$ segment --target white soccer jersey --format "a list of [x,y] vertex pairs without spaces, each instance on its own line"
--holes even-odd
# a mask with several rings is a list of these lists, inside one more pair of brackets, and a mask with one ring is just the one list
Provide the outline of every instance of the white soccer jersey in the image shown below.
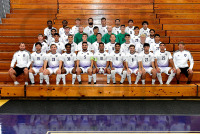
[[128,67],[132,69],[134,68],[138,68],[138,62],[142,61],[141,60],[141,58],[138,53],[131,54],[130,52],[125,55],[125,59],[128,64]]
[[[61,42],[53,42],[50,44],[54,44],[58,47],[57,48],[56,52],[62,54],[62,51],[65,50],[65,45]],[[50,47],[49,45],[49,49],[50,51]]]
[[121,31],[121,29],[120,31],[121,27],[113,27],[112,30],[112,34],[113,32],[116,36],[117,35],[122,32]]
[[109,54],[115,51],[115,47],[116,41],[114,44],[110,42],[106,44],[105,47],[108,48],[108,52]]
[[[80,42],[75,48],[77,49],[74,51],[82,51],[82,42]],[[94,50],[94,48],[90,42],[87,42],[88,46],[88,51]]]
[[63,60],[62,59],[61,54],[59,53],[54,54],[50,53],[48,53],[47,55],[46,53],[45,59],[47,62],[49,67],[52,68],[59,67],[59,61]]
[[62,60],[64,63],[64,67],[71,68],[75,67],[74,66],[74,62],[76,61],[76,54],[74,53],[63,53],[62,56]]
[[[94,49],[94,53],[98,52],[99,50],[99,43],[97,41],[92,44],[92,45]],[[108,48],[104,43],[104,51],[108,50]]]
[[47,44],[50,45],[51,43],[55,41],[55,40],[51,34],[47,39]]
[[80,67],[84,67],[85,68],[86,67],[90,67],[91,65],[91,60],[93,60],[93,53],[89,51],[85,52],[82,51],[78,53],[77,57],[77,61],[79,61],[79,65]]
[[150,51],[154,51],[153,52],[155,55],[156,51],[159,51],[160,44],[161,42],[157,43],[154,43],[150,44]]
[[182,51],[182,52],[178,50],[179,51],[177,51],[173,54],[173,58],[176,70],[178,68],[183,68],[188,67],[188,64],[187,62],[189,59],[190,63],[190,67],[188,68],[193,69],[194,61],[192,56],[190,52],[186,50]]
[[[48,52],[49,48],[46,42],[42,42],[41,44],[42,44],[41,52],[45,52],[44,53]],[[34,43],[32,51],[35,52],[36,50],[35,45]]]
[[47,37],[51,36],[51,30],[53,29],[57,29],[53,27],[50,29],[48,27],[44,29],[44,36],[48,36]]
[[150,29],[148,27],[146,30],[143,28],[141,28],[139,32],[139,35],[145,34],[147,38],[148,37],[150,36],[150,31],[149,33]]
[[149,52],[149,54],[145,54],[143,51],[141,54],[140,52],[140,56],[142,60],[143,67],[152,67],[152,61],[153,63],[155,58],[153,53]]
[[171,53],[167,51],[163,52],[158,51],[155,53],[155,57],[157,60],[158,67],[168,67],[169,65],[169,60],[173,58],[172,57]]
[[106,67],[107,61],[109,61],[109,54],[107,52],[101,53],[100,52],[96,52],[94,55],[94,59],[96,59],[97,67]]
[[64,33],[65,35],[65,30],[62,26],[59,30],[59,34],[61,37]]
[[15,52],[12,59],[11,63],[11,67],[14,67],[15,63],[17,62],[16,66],[20,68],[28,67],[27,68],[30,66],[31,62],[31,56],[30,52],[26,50],[22,51],[18,50],[20,51]]
[[88,36],[89,37],[94,34],[93,30],[94,26],[94,24],[92,27],[86,26],[88,27],[85,27],[83,32],[87,34]]
[[125,29],[125,32],[131,35],[131,36],[134,35],[134,25],[131,29],[128,25]]
[[133,35],[132,37],[131,35],[131,40],[130,40],[134,45],[140,42],[140,36],[138,35]]
[[102,38],[107,32],[108,34],[107,27],[108,26],[103,27],[101,24],[99,27],[99,33],[103,34],[102,35]]
[[147,37],[145,41],[145,42],[150,44],[155,43],[155,39],[153,38]]
[[61,35],[60,40],[63,44],[67,44],[69,42],[68,39],[68,35],[66,35],[65,33]]
[[133,43],[129,43],[127,44],[128,43],[123,43],[121,46],[121,51],[125,53],[129,53],[129,46]]
[[[78,33],[79,33],[79,27],[77,26],[73,26],[70,32],[70,33],[74,35]],[[83,29],[84,31],[84,28]]]
[[140,53],[144,50],[143,45],[140,41],[139,43],[136,43],[135,47],[135,51],[138,53]]
[[[71,51],[73,54],[76,50],[77,45],[74,41],[71,45]],[[64,51],[67,51],[65,47],[65,44],[64,47]]]
[[121,52],[117,53],[113,52],[110,54],[110,61],[112,62],[112,66],[115,68],[123,68],[123,63],[125,60],[125,54]]
[[32,66],[35,67],[42,67],[43,66],[46,54],[47,53],[40,52],[42,53],[33,52],[31,55]]

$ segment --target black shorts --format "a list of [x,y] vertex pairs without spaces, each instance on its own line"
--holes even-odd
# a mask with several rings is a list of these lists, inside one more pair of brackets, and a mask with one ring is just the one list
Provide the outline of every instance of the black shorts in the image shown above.
[[20,68],[16,66],[17,67],[13,68],[16,72],[16,76],[18,76],[23,73],[24,73],[24,68]]
[[188,67],[184,67],[186,68],[178,68],[182,71],[180,72],[183,73],[187,78],[188,76],[188,71],[186,71],[190,68]]

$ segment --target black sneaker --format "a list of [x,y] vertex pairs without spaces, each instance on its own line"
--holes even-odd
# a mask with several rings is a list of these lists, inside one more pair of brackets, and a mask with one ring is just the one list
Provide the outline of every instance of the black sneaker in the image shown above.
[[120,84],[124,84],[122,83],[120,82]]
[[177,84],[180,84],[179,80],[177,80]]
[[80,84],[82,84],[81,80],[79,83]]
[[187,84],[190,84],[192,82],[188,81],[187,80]]
[[93,83],[96,84],[96,82]]
[[109,84],[111,83],[106,83]]
[[117,83],[112,83],[115,84]]
[[91,84],[91,82],[88,82],[88,84]]

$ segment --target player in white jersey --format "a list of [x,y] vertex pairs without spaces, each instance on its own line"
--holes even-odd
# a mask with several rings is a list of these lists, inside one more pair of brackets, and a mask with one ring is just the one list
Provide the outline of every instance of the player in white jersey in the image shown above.
[[48,39],[51,35],[51,30],[53,29],[57,29],[52,26],[52,22],[53,21],[49,20],[47,22],[47,28],[44,29],[44,33],[45,39]]
[[140,53],[140,56],[142,60],[142,84],[145,84],[146,74],[147,73],[151,75],[152,75],[152,84],[155,84],[156,76],[156,71],[154,61],[155,57],[154,54],[149,51],[150,45],[147,43],[145,43],[144,46],[144,51]]
[[67,44],[69,42],[68,37],[70,33],[70,29],[67,25],[65,28],[64,26],[64,33],[62,35],[58,34],[62,37],[60,37],[60,41],[64,44]]
[[88,36],[89,37],[94,34],[93,29],[94,27],[93,22],[93,18],[89,18],[88,21],[89,26],[85,27],[83,32],[87,34]]
[[[25,85],[28,85],[28,69],[31,63],[31,58],[30,53],[26,50],[25,49],[25,45],[24,43],[20,43],[19,48],[20,50],[14,53],[11,63],[10,68],[8,74],[9,72],[9,75],[14,82],[15,85],[18,85],[19,83],[18,81],[17,83],[16,77],[23,73],[24,73],[25,77]],[[15,65],[16,61],[17,63],[15,67]]]
[[93,53],[89,51],[88,50],[88,46],[87,42],[83,42],[82,45],[82,51],[77,54],[77,65],[76,67],[77,77],[79,84],[82,84],[81,79],[81,73],[87,73],[88,75],[88,84],[91,84],[92,76],[93,59],[94,58],[93,55]]
[[[138,64],[141,62],[141,58],[138,53],[135,52],[135,47],[134,45],[130,45],[129,48],[130,51],[126,53],[125,57],[126,63],[125,63],[127,70],[127,77],[129,84],[132,84],[131,79],[131,74],[133,74],[133,73],[137,76],[136,79],[135,84],[137,84],[141,77],[142,73],[141,64]],[[126,73],[125,71],[122,73]]]
[[126,34],[125,37],[126,42],[122,44],[121,45],[121,51],[125,53],[131,52],[129,50],[130,43],[131,45],[130,39],[130,35],[128,34]]
[[149,33],[150,31],[150,36],[146,38],[146,41],[145,42],[150,44],[150,46],[151,48],[151,44],[154,43],[155,43],[155,38],[154,40],[155,34],[155,30],[154,29],[150,29]]
[[109,54],[103,49],[105,49],[104,47],[104,43],[102,42],[100,43],[99,44],[99,51],[97,51],[94,55],[94,64],[95,68],[93,70],[93,80],[95,85],[96,83],[96,73],[105,74],[107,74],[107,83],[110,83],[110,77],[111,77],[110,73],[110,69],[108,68],[109,66]]
[[148,27],[149,23],[147,21],[143,21],[142,23],[143,27],[141,28],[139,33],[140,35],[145,34],[147,38],[148,37],[150,36],[149,30],[150,32],[150,29]]
[[77,49],[75,49],[76,53],[77,53],[81,51],[82,51],[82,44],[83,42],[87,42],[88,47],[87,45],[88,52],[89,51],[94,52],[94,46],[93,48],[91,43],[87,41],[88,37],[89,36],[85,33],[83,33],[82,37],[82,41],[76,45],[78,46],[74,47]]
[[131,42],[134,44],[136,44],[140,42],[139,28],[140,27],[136,26],[134,28],[134,34],[131,35]]
[[102,17],[104,18],[101,18],[101,25],[99,27],[99,31],[102,35],[103,37],[107,32],[108,34],[106,23],[106,18]]
[[115,34],[111,34],[110,39],[111,41],[105,45],[105,49],[106,48],[109,50],[106,50],[109,54],[115,51],[115,47],[116,41],[115,43],[116,38]]
[[[54,39],[55,41],[50,44],[55,44],[57,46],[57,50],[56,51],[61,54],[62,54],[65,48],[63,43],[60,41],[59,40],[60,37],[58,33],[55,33],[54,35]],[[51,51],[50,47],[52,46],[49,47],[49,53]]]
[[55,33],[57,33],[56,29],[51,29],[51,34],[47,39],[46,41],[48,46],[49,46],[52,44],[50,43],[55,41],[54,36]]
[[[177,84],[179,84],[179,82],[181,75],[179,74],[183,73],[186,77],[188,77],[187,85],[188,84],[190,84],[193,76],[193,70],[192,70],[194,65],[194,61],[192,56],[191,53],[184,48],[185,46],[184,42],[180,42],[178,45],[179,50],[174,53],[173,56],[174,64],[177,71],[176,76],[177,80]],[[189,59],[190,63],[190,67],[187,62],[188,62]]]
[[29,78],[32,84],[35,84],[34,75],[37,75],[39,72],[40,78],[40,84],[44,83],[43,82],[43,66],[45,58],[46,53],[45,53],[41,51],[42,47],[42,44],[39,42],[38,42],[35,44],[36,52],[33,52],[31,55],[31,61],[32,63],[29,70]]
[[116,19],[115,22],[115,27],[112,28],[112,33],[114,33],[115,35],[119,35],[117,34],[121,33],[120,23],[120,19]]
[[120,85],[121,84],[122,84],[126,76],[122,77],[124,76],[122,74],[125,69],[124,67],[125,55],[124,53],[120,52],[120,43],[116,43],[115,46],[115,51],[110,54],[110,61],[111,75],[113,82],[113,84],[116,84],[115,75],[117,72],[121,77]]
[[[160,46],[160,50],[155,53],[155,65],[157,72],[157,77],[161,85],[162,84],[163,84],[161,73],[165,73],[165,74],[169,75],[168,79],[166,83],[166,84],[170,84],[170,83],[174,77],[176,72],[176,71],[172,58],[171,53],[167,51],[165,51],[166,47],[167,46],[163,43],[161,43]],[[173,68],[169,67],[169,61],[172,66],[172,67]]]
[[146,38],[146,36],[147,35],[144,34],[140,35],[140,42],[135,44],[135,51],[138,53],[140,53],[144,51],[144,46]]
[[72,74],[72,84],[76,83],[75,82],[76,76],[76,65],[75,67],[76,59],[76,55],[75,53],[71,51],[71,45],[72,44],[68,43],[65,45],[66,53],[63,53],[62,56],[63,66],[64,66],[61,71],[62,75],[62,78],[63,84],[66,84],[66,81],[65,76],[68,74]]
[[76,19],[75,21],[76,25],[72,27],[71,31],[71,35],[72,33],[75,37],[75,33],[76,35],[79,31],[79,26],[81,26],[81,19],[77,18]]
[[59,35],[62,36],[65,32],[65,28],[68,24],[67,20],[63,20],[62,22],[63,28],[62,26],[59,30]]
[[159,34],[155,34],[154,39],[155,37],[155,42],[151,44],[150,45],[150,51],[154,53],[155,54],[158,50],[159,52],[160,42],[161,44],[160,39],[160,35]]
[[[68,43],[71,44],[71,52],[74,53],[75,53],[76,48],[77,44],[73,41],[73,36],[74,35],[70,34],[68,36]],[[64,50],[65,52],[66,50],[66,46]]]
[[[48,48],[49,49],[47,44],[45,41],[44,43],[43,36],[42,34],[38,34],[38,43],[39,41],[42,45],[41,51],[44,53],[48,52]],[[32,51],[35,52],[36,50],[35,46],[36,42],[33,46],[33,47]]]
[[[97,41],[92,44],[92,45],[94,49],[94,53],[99,52],[99,43],[102,43],[102,37],[101,33],[97,33]],[[108,51],[108,48],[106,47],[103,48],[105,49],[103,50]]]
[[134,35],[134,31],[133,20],[131,18],[128,22],[128,26],[125,28],[125,32],[129,34],[131,35],[129,36],[133,36]]
[[[46,53],[44,64],[44,72],[43,70],[44,78],[45,80],[47,85],[51,84],[49,82],[49,75],[53,74],[57,74],[56,80],[56,84],[58,84],[58,81],[60,81],[62,75],[61,74],[61,69],[62,65],[61,54],[56,51],[57,49],[57,45],[55,44],[51,44],[51,48],[50,46],[51,52],[47,54]],[[47,67],[48,64],[48,69]]]

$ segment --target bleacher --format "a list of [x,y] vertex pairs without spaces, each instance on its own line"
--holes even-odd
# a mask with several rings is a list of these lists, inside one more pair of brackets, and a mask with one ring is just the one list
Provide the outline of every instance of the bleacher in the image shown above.
[[[98,98],[111,97],[121,98],[140,97],[181,97],[198,98],[198,83],[200,83],[200,18],[199,20],[200,12],[200,2],[197,0],[166,0],[123,0],[75,0],[71,1],[61,0],[53,0],[49,1],[45,0],[28,0],[24,1],[20,0],[11,0],[11,13],[6,15],[6,18],[2,18],[2,24],[0,24],[0,83],[1,97],[22,97],[20,98],[39,97],[94,97]],[[155,29],[157,33],[161,35],[161,41],[167,44],[167,50],[172,53],[177,50],[177,43],[181,41],[186,42],[186,49],[190,51],[194,59],[194,74],[192,84],[188,85],[184,84],[187,80],[183,74],[182,76],[180,85],[176,85],[176,78],[174,78],[171,85],[159,85],[157,81],[155,86],[150,85],[151,77],[147,75],[147,85],[128,85],[127,80],[121,85],[106,84],[106,76],[102,75],[97,75],[97,85],[87,85],[87,74],[82,75],[83,84],[81,85],[76,84],[71,86],[71,75],[67,75],[67,85],[63,86],[62,84],[58,86],[55,85],[55,77],[54,75],[50,77],[51,86],[41,85],[32,85],[24,86],[24,79],[22,75],[16,79],[23,85],[18,86],[14,86],[12,81],[8,74],[12,57],[15,51],[19,49],[19,42],[25,42],[27,51],[31,51],[34,43],[37,41],[37,35],[43,32],[47,26],[46,24],[47,20],[53,20],[53,27],[59,28],[62,27],[62,20],[65,19],[68,21],[68,26],[71,27],[75,24],[75,19],[80,18],[83,26],[87,26],[87,20],[90,16],[94,19],[94,25],[100,25],[100,20],[103,16],[107,18],[107,24],[114,26],[114,20],[118,18],[121,20],[121,24],[127,25],[129,19],[134,19],[134,26],[142,27],[142,21],[146,20],[151,24],[147,27]],[[167,81],[167,75],[163,74],[163,81]],[[39,79],[36,75],[36,83],[38,83]],[[117,81],[119,81],[121,77],[117,76]],[[135,76],[132,76],[132,80],[135,81]]]

